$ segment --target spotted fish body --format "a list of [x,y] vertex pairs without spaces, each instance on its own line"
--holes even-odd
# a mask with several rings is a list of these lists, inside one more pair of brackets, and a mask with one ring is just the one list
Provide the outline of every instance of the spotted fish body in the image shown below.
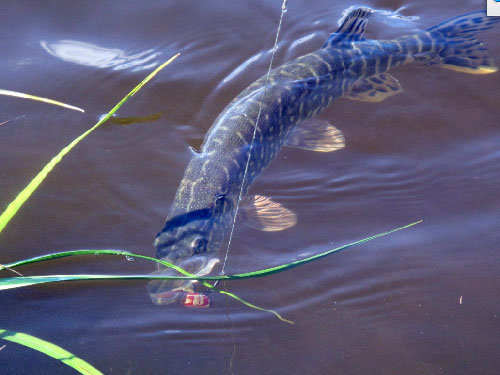
[[[433,64],[468,73],[490,73],[496,70],[481,43],[474,38],[476,33],[489,28],[498,18],[486,18],[483,12],[475,12],[445,22],[435,27],[413,35],[386,41],[365,40],[363,34],[366,22],[372,10],[361,8],[349,13],[336,33],[332,34],[322,48],[281,65],[253,83],[231,101],[214,122],[207,134],[201,148],[190,160],[170,210],[165,226],[156,238],[157,257],[187,268],[189,272],[200,274],[201,270],[207,271],[208,260],[216,257],[233,223],[240,192],[246,193],[254,180],[279,152],[299,124],[319,114],[336,99],[343,97],[352,99],[377,101],[400,91],[399,83],[386,73],[391,68],[416,61]],[[148,287],[154,302],[163,303],[169,298],[154,298],[167,290],[186,289],[187,282],[161,282]]]

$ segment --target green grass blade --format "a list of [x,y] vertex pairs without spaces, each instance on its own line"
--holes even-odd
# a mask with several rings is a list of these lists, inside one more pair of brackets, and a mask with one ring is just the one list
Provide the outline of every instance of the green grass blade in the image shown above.
[[252,304],[246,301],[232,293],[225,291],[221,290],[217,290],[219,293],[227,295],[235,299],[245,305],[254,309],[260,310],[261,311],[265,311],[273,314],[279,319],[284,322],[294,325],[295,324],[293,321],[283,318],[280,314],[273,310],[263,308]]
[[[6,278],[0,280],[0,290],[4,290],[8,289],[54,282],[71,281],[109,280],[140,280],[163,279],[191,279],[188,277],[169,277],[150,275],[52,275],[48,276],[34,276]],[[204,282],[205,286],[216,292],[227,295],[249,307],[262,311],[268,312],[273,314],[283,321],[289,323],[294,324],[294,323],[282,317],[280,314],[273,310],[256,306],[229,292],[215,289],[213,285]]]
[[25,346],[43,353],[51,357],[59,360],[65,364],[77,370],[79,373],[87,375],[102,375],[104,374],[88,363],[62,348],[52,343],[24,333],[0,329],[0,338],[12,342]]
[[80,275],[76,274],[74,275],[59,275],[37,276],[33,276],[15,277],[2,279],[2,282],[0,286],[0,290],[3,290],[21,287],[41,284],[48,283],[68,281],[80,281],[103,280],[129,280],[164,279],[166,278],[144,275],[94,275],[82,274]]
[[24,277],[24,275],[17,271],[4,265],[0,264],[0,270],[5,269],[17,274],[18,275],[22,277],[23,275]]
[[111,117],[122,105],[148,82],[162,69],[179,56],[179,54],[178,53],[153,71],[117,104],[113,109],[91,128],[75,139],[67,146],[60,151],[37,175],[19,194],[8,206],[4,212],[0,216],[0,233],[25,202],[38,187],[52,170],[62,159],[68,153],[82,140]]
[[0,265],[0,270],[4,268],[12,268],[27,264],[56,259],[62,257],[88,255],[113,255],[126,256],[143,259],[163,264],[167,267],[174,269],[185,276],[130,275],[66,275],[44,276],[18,277],[6,278],[0,279],[0,290],[43,283],[59,281],[93,280],[110,279],[179,279],[198,280],[203,282],[209,289],[214,287],[204,281],[210,280],[224,280],[243,279],[255,277],[262,277],[287,270],[322,258],[345,249],[391,234],[397,231],[409,228],[422,222],[422,220],[416,222],[345,245],[336,248],[307,258],[282,265],[251,272],[231,275],[213,276],[197,276],[186,271],[179,267],[172,264],[155,258],[120,250],[76,250],[50,254],[10,263],[4,265]]
[[239,278],[258,277],[265,276],[290,269],[325,257],[357,245],[359,245],[404,229],[406,229],[423,222],[420,220],[401,227],[399,227],[386,232],[377,234],[349,244],[341,246],[336,248],[307,258],[282,265],[261,270],[252,272],[233,275],[232,278]]
[[34,100],[43,102],[59,106],[78,111],[82,112],[86,112],[83,109],[67,104],[61,102],[46,98],[36,96],[28,94],[8,90],[0,89],[0,95],[3,95],[16,97]]
[[172,264],[151,257],[120,250],[78,250],[49,254],[15,262],[5,265],[0,265],[0,269],[9,269],[23,265],[64,257],[82,255],[116,255],[134,257],[156,262],[176,270],[184,276],[131,275],[61,275],[18,277],[4,278],[0,280],[0,290],[15,288],[52,282],[71,281],[100,280],[126,280],[139,279],[143,280],[162,279],[181,279],[198,280],[205,286],[219,293],[227,295],[248,306],[255,309],[272,313],[282,321],[293,324],[294,323],[284,318],[275,311],[256,306],[229,292],[215,289],[214,286],[206,282],[206,280],[223,280],[240,279],[256,277],[262,277],[287,270],[312,261],[317,260],[350,247],[364,243],[380,237],[388,235],[397,231],[411,227],[422,222],[421,220],[411,224],[369,237],[310,257],[282,265],[252,272],[233,275],[211,276],[198,277]]

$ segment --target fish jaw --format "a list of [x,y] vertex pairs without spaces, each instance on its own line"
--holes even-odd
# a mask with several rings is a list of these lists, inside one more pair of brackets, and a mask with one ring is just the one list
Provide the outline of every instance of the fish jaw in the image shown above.
[[181,290],[183,289],[175,290],[168,290],[164,292],[150,292],[150,297],[153,303],[157,305],[167,305],[172,304],[178,300],[184,293],[189,292],[193,292],[192,283],[189,287],[188,285],[187,288],[192,288],[189,290]]
[[[146,286],[153,303],[157,305],[168,305],[177,301],[186,293],[190,293],[194,292],[194,285],[198,280],[188,280],[182,279],[178,280],[161,279],[150,281]],[[184,269],[188,272],[200,277],[209,274],[217,263],[221,260],[217,258],[210,258],[197,256],[178,263],[177,266]],[[167,277],[170,276],[184,276],[177,271],[171,268],[160,265],[158,269],[150,275]],[[167,259],[163,259],[168,262],[173,263]]]

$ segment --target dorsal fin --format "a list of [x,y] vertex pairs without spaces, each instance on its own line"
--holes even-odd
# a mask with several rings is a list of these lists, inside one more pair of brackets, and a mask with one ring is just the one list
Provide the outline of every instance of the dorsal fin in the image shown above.
[[347,41],[356,41],[362,39],[368,17],[373,13],[373,10],[369,8],[356,8],[347,14],[342,21],[340,26],[338,30],[330,36],[326,42],[323,47],[328,47],[340,42]]

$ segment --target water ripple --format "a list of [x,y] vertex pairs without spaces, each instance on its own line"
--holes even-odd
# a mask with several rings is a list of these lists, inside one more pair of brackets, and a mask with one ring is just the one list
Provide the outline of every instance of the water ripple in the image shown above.
[[48,53],[64,61],[75,63],[81,65],[103,68],[111,68],[115,70],[131,69],[135,71],[150,69],[160,63],[156,58],[160,55],[152,49],[134,54],[128,54],[124,51],[120,49],[102,47],[95,44],[72,40],[61,40],[53,42],[48,42],[43,40],[39,43]]

